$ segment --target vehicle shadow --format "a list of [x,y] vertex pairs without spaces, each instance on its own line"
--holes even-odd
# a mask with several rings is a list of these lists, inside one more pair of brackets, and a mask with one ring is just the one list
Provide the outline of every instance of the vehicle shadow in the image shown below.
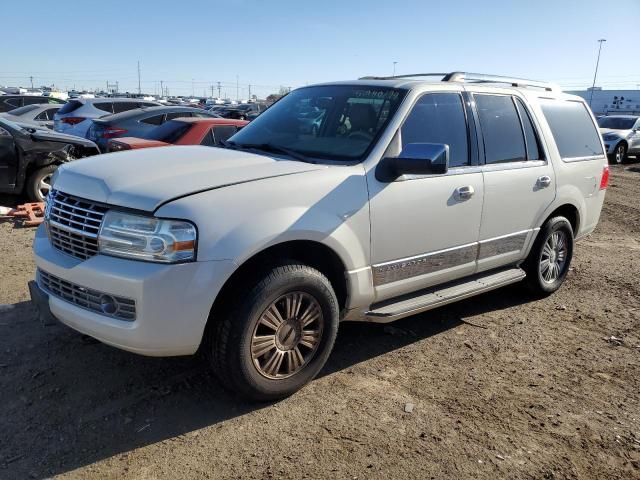
[[[0,308],[0,400],[4,410],[0,421],[0,478],[44,477],[63,473],[140,447],[191,433],[262,408],[269,408],[269,404],[248,404],[225,392],[198,357],[159,358],[143,357],[109,347],[62,326],[44,327],[37,322],[35,311],[28,301]],[[488,293],[470,300],[402,320],[389,325],[343,322],[332,356],[320,376],[327,376],[416,342],[425,341],[449,329],[459,327],[466,317],[519,305],[531,299],[515,286]]]

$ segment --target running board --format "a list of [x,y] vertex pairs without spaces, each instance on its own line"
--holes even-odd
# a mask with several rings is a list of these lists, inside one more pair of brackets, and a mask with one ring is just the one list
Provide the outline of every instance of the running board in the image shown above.
[[365,313],[367,320],[380,323],[386,323],[429,310],[514,283],[521,281],[527,275],[521,268],[511,268],[506,270],[495,271],[452,282],[440,287],[421,291],[409,296],[403,296],[400,300],[396,299],[391,303],[387,301],[380,304],[375,308]]

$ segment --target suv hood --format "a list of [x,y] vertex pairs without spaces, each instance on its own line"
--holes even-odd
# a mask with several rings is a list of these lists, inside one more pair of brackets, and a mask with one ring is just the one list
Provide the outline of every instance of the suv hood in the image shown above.
[[152,212],[163,204],[180,197],[216,188],[268,178],[294,174],[326,168],[326,166],[305,163],[233,150],[200,146],[171,146],[171,147],[119,152],[100,155],[63,165],[54,179],[54,188],[69,194],[103,203]]

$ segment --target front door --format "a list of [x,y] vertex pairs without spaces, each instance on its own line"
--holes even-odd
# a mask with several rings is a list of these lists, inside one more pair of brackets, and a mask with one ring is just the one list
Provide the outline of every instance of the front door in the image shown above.
[[378,301],[472,274],[476,268],[477,246],[483,199],[483,177],[477,162],[477,148],[473,124],[461,92],[446,93],[428,93],[419,97],[387,151],[396,156],[404,145],[412,143],[437,143],[449,145],[450,165],[448,173],[440,175],[404,175],[391,182],[377,181],[374,170],[367,173],[370,196],[373,282]]
[[483,141],[485,164],[483,168],[485,193],[479,241],[478,272],[514,263],[521,259],[525,249],[535,234],[535,223],[555,198],[555,175],[550,161],[546,159],[530,113],[522,100],[516,96],[478,93],[474,96]]

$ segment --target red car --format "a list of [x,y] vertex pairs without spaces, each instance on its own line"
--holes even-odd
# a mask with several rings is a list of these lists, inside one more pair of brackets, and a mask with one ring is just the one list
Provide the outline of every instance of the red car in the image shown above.
[[185,118],[171,119],[151,131],[147,138],[125,137],[110,140],[108,144],[108,151],[113,152],[125,150],[174,145],[196,145],[215,146],[227,139],[248,123],[247,121],[218,118]]

